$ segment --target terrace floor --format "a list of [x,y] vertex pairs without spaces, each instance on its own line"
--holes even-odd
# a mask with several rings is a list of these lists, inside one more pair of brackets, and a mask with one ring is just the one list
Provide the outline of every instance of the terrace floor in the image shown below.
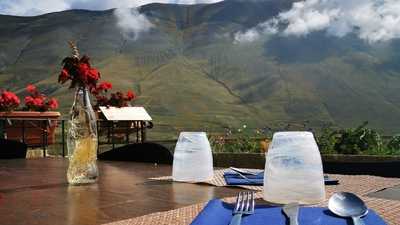
[[[240,189],[236,187],[221,187],[204,184],[179,183],[166,180],[150,180],[150,178],[170,176],[172,169],[170,165],[160,165],[132,162],[98,161],[100,177],[96,184],[87,186],[68,186],[65,176],[68,164],[67,159],[57,158],[32,159],[0,160],[0,224],[4,225],[49,224],[88,225],[108,223],[128,219],[144,217],[157,220],[166,213],[162,223],[155,224],[188,224],[201,208],[203,203],[215,198],[225,198],[235,196]],[[400,224],[400,179],[371,176],[335,175],[331,176],[338,179],[343,183],[337,186],[326,186],[327,197],[336,191],[352,191],[363,197],[369,206],[382,215],[391,224],[396,225]],[[125,224],[153,224],[151,223],[143,223],[142,219],[133,219]],[[188,210],[192,213],[183,216]]]
[[370,197],[380,198],[384,199],[395,200],[400,201],[400,185],[398,185],[398,186],[386,188],[386,189],[369,194],[367,195]]

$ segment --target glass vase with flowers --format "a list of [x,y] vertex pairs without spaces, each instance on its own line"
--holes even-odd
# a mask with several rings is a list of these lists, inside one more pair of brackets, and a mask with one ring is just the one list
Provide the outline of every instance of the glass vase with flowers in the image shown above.
[[93,68],[89,61],[89,57],[85,55],[81,57],[77,47],[73,42],[69,42],[72,52],[72,56],[67,57],[62,61],[63,67],[58,79],[60,83],[70,82],[69,89],[75,89],[74,101],[70,111],[67,136],[67,145],[69,161],[69,165],[67,173],[67,179],[69,183],[73,185],[88,184],[96,182],[98,177],[97,158],[97,148],[98,142],[96,118],[90,99],[90,93],[95,89],[100,78],[100,74],[97,69]]

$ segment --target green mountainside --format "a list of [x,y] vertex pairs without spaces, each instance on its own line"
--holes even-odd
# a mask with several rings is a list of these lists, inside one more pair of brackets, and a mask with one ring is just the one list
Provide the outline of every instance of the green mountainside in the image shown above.
[[342,38],[331,37],[321,32],[316,32],[304,37],[266,36],[259,40],[251,43],[235,44],[233,40],[234,33],[248,29],[290,8],[293,0],[246,1],[228,0],[217,4],[182,6],[184,5],[151,4],[143,6],[140,10],[155,25],[149,32],[141,34],[137,40],[126,38],[116,24],[116,18],[112,10],[102,11],[73,10],[33,17],[0,16],[0,87],[10,89],[21,94],[26,84],[33,83],[49,95],[58,97],[61,103],[61,111],[66,113],[71,105],[73,92],[56,83],[62,58],[71,53],[66,41],[75,39],[82,53],[86,53],[92,58],[92,62],[102,73],[102,79],[114,82],[114,89],[135,90],[140,97],[135,104],[145,106],[153,118],[156,126],[166,134],[174,137],[179,130],[216,130],[226,127],[238,127],[244,124],[250,127],[281,126],[287,123],[302,123],[307,120],[314,128],[326,123],[333,123],[339,126],[356,126],[367,120],[371,126],[389,134],[398,132],[400,125],[400,41],[370,45],[352,35]]

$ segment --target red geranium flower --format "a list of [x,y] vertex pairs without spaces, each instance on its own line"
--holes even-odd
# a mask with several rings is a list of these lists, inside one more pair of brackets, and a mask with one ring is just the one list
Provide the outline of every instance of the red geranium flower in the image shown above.
[[26,96],[24,100],[26,105],[33,105],[34,103],[34,98],[31,96]]
[[0,100],[0,111],[11,111],[15,109],[19,106],[20,102],[20,100],[15,94],[15,93],[8,91],[1,91]]
[[43,111],[54,110],[58,108],[58,103],[56,99],[54,98],[49,99],[44,95],[39,92],[36,87],[34,91],[33,92],[33,88],[28,85],[27,90],[30,94],[31,95],[26,96],[24,100],[25,101],[25,105],[24,109],[30,111]]
[[98,81],[100,77],[100,73],[96,70],[98,69],[90,68],[86,76],[87,76],[88,81],[92,83],[94,82],[94,83]]
[[55,98],[51,98],[47,103],[47,105],[48,105],[50,109],[54,110],[57,109],[59,105],[58,102]]
[[73,50],[73,56],[67,57],[62,61],[63,67],[58,79],[59,83],[64,83],[71,79],[70,88],[75,88],[76,86],[83,87],[87,87],[90,91],[94,91],[97,83],[100,78],[100,74],[97,69],[91,67],[89,61],[89,57],[85,55],[80,58],[78,50],[76,46],[70,41],[70,45]]
[[67,70],[66,69],[62,69],[62,70],[59,76],[59,81],[60,83],[64,83],[71,78],[70,77],[70,76]]
[[98,91],[104,91],[102,90],[106,91],[112,89],[112,83],[108,82],[103,82],[99,84],[97,88]]
[[98,83],[101,77],[100,72],[96,69],[91,66],[89,57],[85,55],[82,57],[80,57],[79,51],[74,43],[70,42],[70,46],[72,49],[72,56],[66,58],[62,61],[63,65],[63,69],[59,76],[59,82],[64,83],[69,80],[71,80],[70,88],[81,87],[88,88],[91,94],[95,95],[96,103],[95,108],[99,108],[99,106],[112,106],[119,107],[128,106],[130,101],[134,100],[136,97],[133,91],[129,91],[125,94],[121,92],[111,93],[107,93],[114,86],[109,82],[101,82],[99,85]]
[[133,91],[128,91],[126,95],[127,96],[127,100],[129,101],[133,101],[131,100],[135,99],[135,95]]
[[20,100],[16,95],[15,93],[8,91],[4,91],[3,94],[3,98],[5,101],[6,102],[17,104],[20,104]]
[[42,107],[44,104],[44,97],[35,97],[33,102],[34,106],[38,107]]
[[90,69],[89,65],[85,63],[79,63],[78,68],[78,73],[81,79],[84,79],[82,80],[87,81],[87,77],[89,73]]
[[30,93],[35,93],[37,90],[36,86],[35,86],[31,84],[29,84],[28,86],[27,84],[26,91]]

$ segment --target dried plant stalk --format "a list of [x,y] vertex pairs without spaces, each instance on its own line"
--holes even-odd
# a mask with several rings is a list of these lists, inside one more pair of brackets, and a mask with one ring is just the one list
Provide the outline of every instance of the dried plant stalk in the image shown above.
[[72,56],[75,58],[79,58],[80,54],[79,55],[79,51],[76,45],[73,41],[69,41],[68,44],[69,42],[70,47],[72,50]]

